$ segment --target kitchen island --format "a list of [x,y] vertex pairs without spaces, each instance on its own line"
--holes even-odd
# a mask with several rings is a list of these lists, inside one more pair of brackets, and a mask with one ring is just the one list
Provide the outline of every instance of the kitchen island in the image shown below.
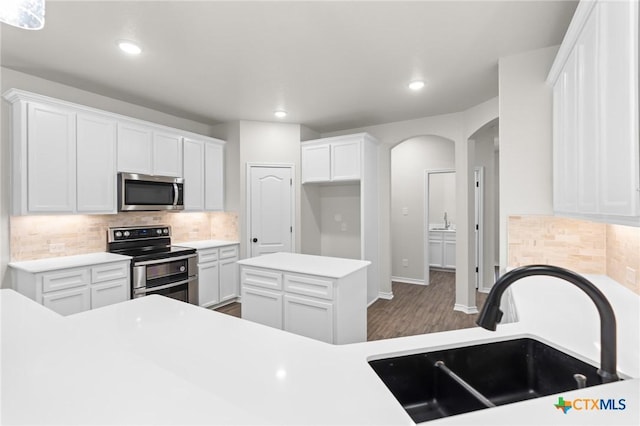
[[[145,297],[65,317],[59,315],[7,288],[0,291],[0,306],[2,310],[1,424],[154,424],[351,425],[412,425],[411,419],[369,366],[367,360],[519,337],[534,337],[597,366],[599,358],[599,333],[596,309],[579,290],[550,277],[528,277],[512,286],[514,302],[518,308],[518,322],[499,325],[496,333],[477,328],[347,345],[332,345],[159,296]],[[618,371],[626,380],[435,420],[427,424],[559,425],[610,424],[638,425],[640,418],[638,296],[603,276],[591,280],[605,292],[615,309],[618,321]],[[560,395],[565,399],[626,399],[626,410],[570,411],[566,414],[554,407]]]
[[242,298],[242,318],[329,343],[338,344],[365,342],[367,338],[367,266],[372,263],[368,261],[284,252],[279,252],[246,259],[239,261]]

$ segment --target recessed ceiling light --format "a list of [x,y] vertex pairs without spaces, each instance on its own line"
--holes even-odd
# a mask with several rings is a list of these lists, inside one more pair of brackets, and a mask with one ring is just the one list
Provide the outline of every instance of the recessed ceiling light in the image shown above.
[[408,87],[412,90],[415,91],[417,91],[421,89],[425,86],[425,83],[422,81],[417,80],[411,82]]
[[282,110],[279,110],[274,112],[275,117],[279,118],[283,118],[287,116],[287,112]]
[[133,55],[137,55],[141,53],[142,49],[135,43],[130,41],[125,40],[122,40],[118,41],[118,47],[123,51],[126,53]]

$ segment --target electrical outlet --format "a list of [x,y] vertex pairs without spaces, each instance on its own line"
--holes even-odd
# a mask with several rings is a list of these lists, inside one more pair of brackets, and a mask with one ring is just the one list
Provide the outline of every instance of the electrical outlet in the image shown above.
[[52,253],[57,253],[64,252],[65,248],[65,243],[50,243],[49,246],[49,252]]
[[635,285],[636,281],[636,270],[632,268],[628,267],[626,269],[626,280],[627,284],[634,285]]
[[198,238],[198,233],[196,232],[189,232],[189,238],[192,240],[194,240]]
[[341,231],[343,232],[347,231],[347,226],[346,222],[342,222],[341,225]]
[[408,207],[403,207],[402,209],[402,213],[405,217],[406,216],[409,214]]
[[402,265],[403,267],[407,267],[409,266],[409,262],[408,259],[402,259]]

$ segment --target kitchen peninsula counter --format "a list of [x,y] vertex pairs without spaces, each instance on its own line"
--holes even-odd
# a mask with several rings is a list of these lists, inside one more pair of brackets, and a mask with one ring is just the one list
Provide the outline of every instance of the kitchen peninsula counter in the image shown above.
[[[371,359],[521,337],[534,337],[598,366],[597,330],[592,330],[591,300],[582,300],[571,287],[548,278],[528,277],[540,283],[517,283],[512,286],[520,322],[499,325],[496,333],[477,328],[347,345],[332,345],[159,296],[149,296],[65,317],[61,316],[9,289],[0,290],[0,306],[2,314],[1,424],[152,424],[351,425],[413,425],[412,421],[366,362]],[[425,424],[458,424],[531,425],[638,424],[640,399],[639,360],[638,297],[605,277],[595,282],[608,296],[617,313],[619,336],[619,371],[627,380],[593,387],[436,420]],[[561,395],[566,400],[581,398],[625,398],[628,409],[621,411],[562,412],[553,407]],[[569,312],[558,312],[550,304],[548,291],[555,295],[553,304],[573,306]],[[528,288],[541,285],[539,292]]]

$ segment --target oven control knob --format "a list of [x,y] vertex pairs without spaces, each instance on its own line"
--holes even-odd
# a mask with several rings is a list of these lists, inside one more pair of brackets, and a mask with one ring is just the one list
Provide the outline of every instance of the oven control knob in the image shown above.
[[123,237],[128,237],[130,236],[130,232],[128,231],[124,231],[123,235],[125,236]]
[[168,235],[169,233],[169,232],[168,228],[165,228],[162,230],[163,234]]
[[162,233],[162,231],[159,227],[157,230],[156,228],[156,233],[159,235],[163,234]]
[[180,272],[184,272],[186,271],[186,267],[185,266],[181,266],[180,268]]
[[122,236],[122,232],[120,231],[116,231],[115,233],[115,237],[117,238],[121,238]]

